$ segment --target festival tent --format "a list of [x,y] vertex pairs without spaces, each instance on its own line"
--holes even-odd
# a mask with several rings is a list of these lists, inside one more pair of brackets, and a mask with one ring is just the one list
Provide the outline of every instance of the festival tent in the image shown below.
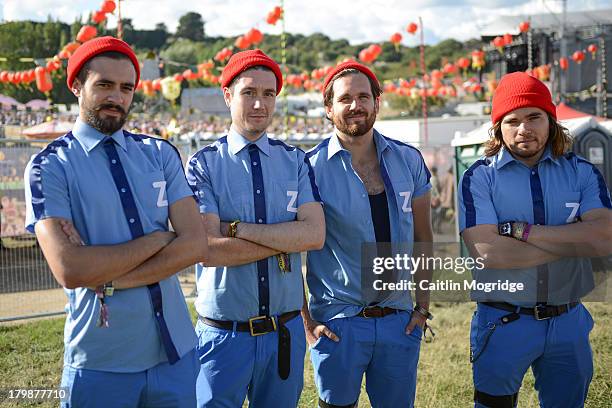
[[18,108],[23,108],[23,105],[13,98],[2,94],[0,94],[0,107],[3,109],[10,109],[14,106]]
[[71,130],[73,126],[72,122],[57,120],[53,120],[30,127],[26,129],[22,132],[25,137],[32,139],[53,139],[63,135],[67,133]]
[[26,103],[25,106],[28,107],[33,110],[45,110],[49,109],[51,105],[48,101],[39,99],[33,99]]
[[570,107],[564,103],[560,103],[557,107],[556,111],[557,115],[557,118],[561,121],[579,118],[589,117],[593,117],[597,121],[603,121],[607,119],[600,117],[596,116],[574,109]]

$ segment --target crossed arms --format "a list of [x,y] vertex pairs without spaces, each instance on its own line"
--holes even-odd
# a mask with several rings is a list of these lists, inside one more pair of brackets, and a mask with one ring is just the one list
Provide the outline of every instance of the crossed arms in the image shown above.
[[235,238],[227,237],[228,224],[221,221],[218,215],[210,213],[202,214],[202,219],[207,233],[208,241],[209,255],[205,264],[209,266],[235,266],[253,262],[270,257],[282,252],[292,253],[322,248],[325,240],[325,222],[321,204],[317,202],[310,202],[297,207],[297,220],[288,222],[273,224],[263,224],[239,223]]
[[483,257],[485,268],[502,269],[527,268],[554,261],[564,257],[591,257],[606,256],[612,254],[612,211],[605,208],[599,208],[588,211],[581,216],[582,222],[557,226],[533,225],[526,243],[512,238],[498,235],[497,225],[489,224],[478,225],[464,230],[462,235],[471,255],[475,257]]
[[208,252],[205,238],[206,234],[203,224],[192,221],[198,218],[198,211],[193,197],[184,197],[169,206],[169,217],[175,232],[156,231],[133,240],[114,245],[96,245],[86,246],[80,244],[80,237],[70,222],[59,218],[47,218],[36,223],[35,232],[55,279],[63,286],[70,289],[81,287],[96,287],[112,280],[116,289],[124,289],[152,284],[164,279],[189,266],[206,260]]

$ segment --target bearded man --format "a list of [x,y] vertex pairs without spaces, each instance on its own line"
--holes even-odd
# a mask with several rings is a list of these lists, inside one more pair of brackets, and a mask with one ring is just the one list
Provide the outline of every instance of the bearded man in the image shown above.
[[[78,99],[80,112],[72,131],[52,142],[31,160],[25,172],[27,213],[26,228],[35,233],[54,277],[65,289],[68,299],[65,333],[64,366],[61,385],[68,393],[61,407],[107,407],[111,406],[192,407],[196,404],[195,385],[200,366],[195,350],[197,340],[176,273],[197,262],[205,261],[207,255],[206,232],[202,224],[197,222],[198,212],[193,194],[185,178],[179,154],[169,142],[122,130],[139,78],[139,63],[132,49],[124,41],[111,37],[101,37],[84,43],[68,60],[67,85]],[[169,232],[169,220],[174,230]]]
[[[414,403],[418,357],[426,319],[430,317],[428,292],[417,290],[415,307],[408,290],[380,292],[370,286],[372,275],[362,263],[361,250],[364,243],[408,244],[408,252],[415,241],[432,242],[432,234],[430,218],[430,174],[419,151],[413,147],[382,135],[373,128],[379,108],[380,85],[373,71],[356,62],[350,61],[339,65],[328,74],[324,84],[324,102],[327,116],[334,124],[334,134],[307,153],[324,207],[326,230],[325,244],[321,250],[309,252],[307,278],[310,295],[309,308],[305,306],[302,312],[320,399],[319,407],[353,407],[357,403],[364,374],[366,378],[366,388],[372,407],[411,407]],[[413,272],[415,282],[430,278],[427,270],[412,271],[402,270],[395,278],[410,280]],[[377,250],[390,254],[383,244]]]

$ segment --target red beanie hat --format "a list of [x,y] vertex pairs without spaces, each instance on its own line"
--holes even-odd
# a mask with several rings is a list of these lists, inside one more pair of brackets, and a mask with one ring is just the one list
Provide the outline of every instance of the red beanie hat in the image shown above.
[[263,66],[272,70],[276,78],[276,94],[279,94],[283,85],[283,77],[279,65],[272,59],[259,49],[238,52],[232,56],[224,68],[222,72],[221,87],[224,88],[229,86],[235,77],[250,68],[257,66]]
[[134,52],[127,43],[119,39],[109,36],[104,36],[87,41],[77,48],[68,61],[67,74],[67,86],[72,89],[72,83],[85,63],[94,57],[102,53],[114,51],[124,54],[130,59],[134,66],[136,74],[136,79],[135,86],[138,84],[140,73],[139,63]]
[[494,93],[492,100],[492,110],[491,115],[492,123],[494,124],[503,119],[504,116],[510,112],[520,108],[531,107],[539,108],[549,113],[552,117],[556,119],[556,108],[553,103],[550,91],[544,83],[537,79],[523,72],[514,72],[503,76],[498,85]]
[[330,71],[326,77],[323,86],[323,93],[335,75],[345,70],[350,69],[355,69],[361,72],[378,84],[379,82],[376,76],[369,68],[364,65],[352,60],[339,64]]

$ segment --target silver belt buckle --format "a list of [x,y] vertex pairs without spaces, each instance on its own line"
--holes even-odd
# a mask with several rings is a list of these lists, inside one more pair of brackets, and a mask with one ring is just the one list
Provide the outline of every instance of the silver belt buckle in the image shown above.
[[543,320],[547,320],[551,318],[551,316],[545,316],[541,317],[540,314],[541,312],[545,312],[546,310],[546,306],[544,305],[536,305],[534,308],[534,315],[535,319],[539,321]]

